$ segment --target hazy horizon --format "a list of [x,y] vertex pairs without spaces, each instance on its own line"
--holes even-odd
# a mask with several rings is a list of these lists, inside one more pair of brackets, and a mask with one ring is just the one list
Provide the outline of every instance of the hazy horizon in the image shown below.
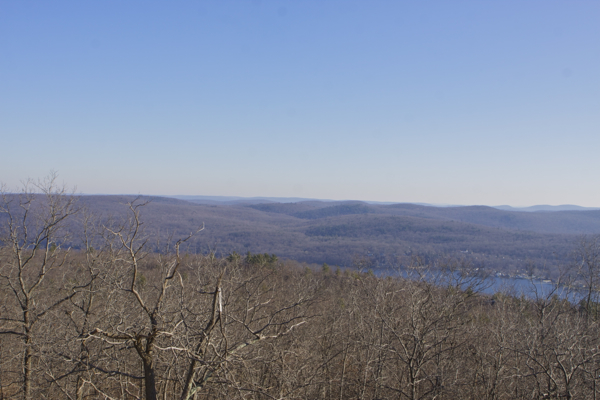
[[12,189],[23,179],[44,177],[54,169],[62,181],[82,192],[110,194],[126,193],[239,196],[244,197],[288,197],[404,203],[509,205],[519,207],[544,204],[600,207],[600,186],[594,184],[596,171],[600,170],[600,41],[600,2],[534,1],[475,2],[317,1],[180,2],[174,3],[131,1],[76,2],[59,0],[51,2],[4,1],[0,5],[0,128],[5,151],[0,159],[0,180]]
[[264,199],[273,200],[288,200],[283,202],[311,201],[332,202],[361,202],[375,204],[410,204],[423,205],[437,207],[457,207],[480,206],[486,206],[494,208],[503,207],[508,207],[517,209],[521,209],[539,207],[577,207],[587,209],[600,209],[600,207],[588,207],[575,204],[542,204],[520,205],[498,204],[456,204],[436,203],[414,202],[407,202],[403,201],[397,202],[392,202],[363,199],[351,199],[349,198],[343,199],[311,198],[284,196],[286,197],[270,196],[240,196],[230,195],[226,196],[218,195],[182,195],[164,194],[160,195],[141,193],[114,193],[110,194],[104,193],[87,193],[77,192],[76,195],[81,196],[133,196],[160,197],[180,199],[184,200],[198,198],[215,199],[215,201],[244,200]]

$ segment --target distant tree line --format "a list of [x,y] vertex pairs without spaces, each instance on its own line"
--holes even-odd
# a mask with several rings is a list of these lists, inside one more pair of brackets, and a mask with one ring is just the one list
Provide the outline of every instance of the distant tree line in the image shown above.
[[[19,195],[3,193],[0,211],[5,216],[0,239],[0,400],[54,398],[81,399],[347,399],[596,399],[600,393],[600,317],[596,290],[600,281],[598,240],[583,238],[569,275],[587,283],[588,294],[580,304],[572,304],[553,291],[528,298],[498,294],[492,297],[479,294],[485,282],[465,261],[452,260],[432,266],[416,258],[410,266],[411,278],[377,277],[366,270],[344,271],[324,265],[322,270],[300,268],[268,254],[231,254],[227,257],[187,254],[184,247],[196,232],[155,245],[142,221],[143,202],[128,203],[129,217],[124,220],[97,219],[78,207],[77,200],[51,178],[26,187]],[[81,223],[81,252],[64,247],[73,240],[65,227],[71,219]],[[32,193],[42,191],[43,198]],[[356,265],[367,266],[358,259]]]

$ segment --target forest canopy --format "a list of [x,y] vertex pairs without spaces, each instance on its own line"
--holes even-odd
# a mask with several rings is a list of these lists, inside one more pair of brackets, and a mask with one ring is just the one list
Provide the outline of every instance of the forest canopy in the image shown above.
[[[151,399],[242,398],[246,399],[381,398],[417,399],[592,398],[598,395],[600,363],[600,318],[597,295],[599,270],[598,241],[587,237],[578,248],[576,276],[587,279],[589,295],[576,305],[559,296],[559,287],[548,293],[535,293],[529,298],[500,293],[493,296],[481,294],[486,283],[468,260],[452,258],[432,264],[416,257],[409,266],[410,277],[377,277],[366,269],[312,268],[265,253],[231,253],[227,257],[189,252],[189,240],[204,234],[202,223],[186,235],[164,239],[144,223],[143,213],[148,204],[140,198],[129,202],[120,218],[106,219],[90,215],[75,197],[52,178],[26,186],[21,193],[3,193],[0,210],[3,214],[0,243],[0,398],[15,399],[62,398]],[[355,260],[356,265],[370,266],[368,258]],[[79,241],[78,250],[68,246]]]

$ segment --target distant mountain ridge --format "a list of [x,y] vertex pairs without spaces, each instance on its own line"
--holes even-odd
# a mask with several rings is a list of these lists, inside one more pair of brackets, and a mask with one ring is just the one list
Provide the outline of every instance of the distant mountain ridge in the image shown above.
[[[166,196],[167,197],[175,198],[200,204],[250,204],[281,203],[318,202],[327,202],[331,203],[338,202],[357,202],[371,204],[391,205],[396,204],[412,204],[421,206],[445,208],[458,207],[474,207],[472,206],[445,204],[419,203],[404,203],[350,200],[337,200],[291,197],[252,197],[230,196],[205,196],[183,195]],[[525,207],[515,207],[507,205],[491,206],[486,206],[506,211],[525,212],[541,212],[572,211],[583,211],[600,210],[600,207],[584,207],[576,205],[565,205],[537,205]]]
[[229,196],[204,196],[182,195],[178,195],[174,196],[165,196],[200,204],[252,204],[275,203],[293,203],[309,201],[319,201],[328,202],[333,200],[323,200],[306,198],[290,197],[251,197]]
[[545,212],[568,211],[583,211],[600,210],[600,208],[592,207],[585,207],[574,205],[560,205],[556,206],[548,205],[538,205],[526,207],[514,207],[506,205],[500,206],[493,206],[495,208],[508,211],[529,212]]
[[[200,204],[214,204],[218,203],[237,204],[252,204],[275,203],[292,203],[316,201],[317,202],[344,202],[345,200],[316,199],[312,198],[288,197],[251,197],[229,196],[218,196],[172,195],[170,196],[164,196],[188,201]],[[368,204],[395,204],[392,202],[361,201]],[[351,202],[357,202],[354,200],[348,200]]]

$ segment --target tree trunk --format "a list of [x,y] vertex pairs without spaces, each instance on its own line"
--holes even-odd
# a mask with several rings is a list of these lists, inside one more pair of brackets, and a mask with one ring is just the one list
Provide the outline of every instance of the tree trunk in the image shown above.
[[143,363],[144,371],[145,400],[157,400],[157,396],[155,376],[155,372],[152,363],[152,361],[148,362],[144,359]]
[[145,400],[157,400],[156,380],[154,367],[153,350],[153,338],[151,333],[151,338],[145,339],[138,338],[135,342],[135,348],[143,363],[144,375],[144,380]]
[[31,377],[32,361],[31,340],[28,334],[25,341],[25,350],[23,362],[23,400],[31,400]]
[[24,311],[23,318],[25,329],[24,328],[25,337],[24,341],[25,346],[23,360],[23,400],[31,400],[31,390],[32,360],[33,355],[31,347],[32,343],[30,327],[30,320],[29,309],[30,305],[28,300],[26,303],[26,308]]
[[189,365],[187,374],[181,397],[181,400],[188,400],[190,397],[193,386],[195,372],[196,360],[191,360]]

